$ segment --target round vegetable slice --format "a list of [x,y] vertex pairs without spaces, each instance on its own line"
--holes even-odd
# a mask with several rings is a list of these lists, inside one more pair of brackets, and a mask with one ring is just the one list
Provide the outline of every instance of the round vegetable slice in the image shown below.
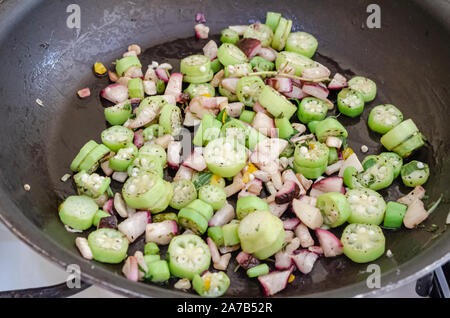
[[368,120],[368,125],[371,130],[378,133],[382,134],[386,133],[399,124],[403,121],[403,115],[400,110],[393,105],[389,104],[384,105],[379,105],[373,108],[370,113]]
[[364,108],[364,97],[359,91],[352,89],[345,88],[339,92],[337,100],[338,108],[341,113],[347,116],[352,117],[357,117],[363,112]]
[[315,132],[314,132],[319,142],[325,143],[327,138],[331,136],[347,138],[348,136],[348,132],[341,123],[339,123],[335,118],[329,117],[321,121],[316,124],[314,128]]
[[231,29],[225,29],[221,31],[221,37],[220,39],[222,43],[227,43],[236,44],[239,40],[239,34],[235,31]]
[[137,68],[142,68],[142,64],[140,62],[137,56],[128,56],[116,61],[116,72],[119,76],[123,76],[126,71],[130,68],[134,66],[139,67]]
[[109,186],[111,181],[112,180],[108,177],[101,176],[95,173],[91,175],[84,171],[81,171],[73,177],[75,182],[77,186],[78,193],[81,195],[86,195],[93,198],[97,198],[101,195],[105,193]]
[[318,46],[318,42],[316,38],[312,35],[308,33],[304,32],[294,32],[290,33],[287,39],[285,50],[298,53],[310,58],[314,55],[316,51]]
[[345,195],[350,205],[351,210],[351,214],[347,221],[350,223],[355,223],[374,224],[378,225],[382,222],[386,208],[386,204],[382,196],[375,191],[369,189],[363,188],[353,189],[347,191],[346,195]]
[[198,274],[194,276],[192,284],[194,289],[200,296],[205,297],[219,297],[223,295],[227,290],[230,284],[230,280],[228,276],[223,272],[215,272],[217,273],[205,272],[202,276],[198,275]]
[[386,149],[391,150],[399,145],[418,132],[420,131],[415,124],[412,119],[409,119],[404,121],[398,125],[382,136],[380,141]]
[[329,148],[325,145],[319,142],[311,142],[307,144],[299,144],[296,148],[294,155],[294,161],[297,165],[310,168],[316,168],[324,166],[322,165],[327,165],[328,161],[329,153]]
[[268,26],[264,24],[259,23],[255,23],[248,26],[243,36],[245,38],[253,38],[261,41],[261,45],[265,47],[271,45],[272,41],[274,35],[272,29]]
[[174,237],[171,241],[168,248],[169,264],[169,268],[172,275],[181,278],[186,278],[192,280],[195,275],[203,272],[209,268],[211,260],[211,255],[208,247],[204,241],[198,236],[190,234],[185,234]]
[[91,151],[88,154],[81,163],[79,167],[80,172],[82,169],[88,173],[91,173],[97,170],[98,166],[99,160],[106,156],[109,152],[110,154],[110,149],[101,143],[100,145],[98,145]]
[[256,196],[247,196],[245,197],[239,198],[236,204],[236,214],[238,219],[241,220],[251,213],[258,210],[259,211],[270,211],[269,207],[266,201]]
[[203,55],[191,55],[181,60],[180,65],[180,71],[185,75],[194,77],[203,76],[210,73],[211,69],[211,62],[209,58]]
[[310,68],[315,66],[316,64],[315,62],[307,57],[297,53],[284,51],[278,54],[276,61],[276,69],[281,72],[286,73],[291,73],[290,71],[292,70],[294,75],[300,76],[306,68]]
[[377,87],[374,81],[371,80],[367,78],[359,76],[355,77],[353,77],[348,83],[349,87],[352,89],[357,91],[361,93],[365,102],[370,102],[374,100],[376,96],[377,91]]
[[225,88],[220,84],[218,88],[219,94],[222,96],[227,97],[229,102],[235,102],[239,101],[239,100],[236,94],[232,92]]
[[305,178],[310,179],[316,179],[323,175],[323,174],[326,170],[327,164],[322,165],[324,166],[312,168],[300,165],[298,165],[294,160],[293,164],[294,170],[298,173],[302,174]]
[[178,225],[178,217],[176,213],[170,212],[168,213],[162,213],[156,214],[152,216],[152,222],[154,223],[158,223],[166,221],[175,221]]
[[240,102],[247,106],[253,107],[253,106],[258,100],[259,96],[265,85],[261,78],[257,76],[249,76],[243,77],[238,81],[236,88],[236,94]]
[[359,182],[357,176],[358,176],[358,172],[356,168],[352,166],[348,166],[344,171],[343,178],[344,183],[348,188],[353,189],[361,187],[363,187]]
[[197,198],[197,192],[195,187],[193,183],[189,180],[183,179],[172,183],[173,192],[174,194],[171,201],[169,205],[173,208],[178,209],[178,210],[186,206],[191,202]]
[[280,94],[280,93],[270,86],[266,85],[260,93],[258,102],[274,117],[285,117],[289,119],[291,118],[293,114],[297,111],[297,107],[296,107],[284,96]]
[[308,97],[301,100],[298,111],[298,118],[302,123],[307,124],[312,121],[320,121],[325,119],[328,109],[327,105],[321,100],[313,97]]
[[268,265],[266,264],[261,264],[254,267],[248,269],[247,272],[246,271],[248,277],[253,278],[264,275],[268,274],[270,270]]
[[217,54],[217,56],[221,64],[225,66],[245,63],[248,61],[246,56],[238,47],[233,44],[229,43],[223,43],[219,48]]
[[380,257],[385,252],[385,238],[380,227],[376,225],[364,224],[350,224],[345,229],[342,235],[341,240],[343,247],[344,254],[353,261],[357,263],[365,263],[373,261]]
[[266,22],[265,24],[270,27],[273,32],[275,32],[277,28],[281,18],[281,14],[279,13],[271,12],[267,12],[266,17]]
[[149,209],[153,215],[154,214],[162,212],[166,210],[170,203],[173,196],[173,190],[170,182],[164,181],[163,181],[165,189],[162,193],[162,195],[159,201],[151,208],[149,208]]
[[212,206],[214,210],[218,210],[222,208],[226,202],[226,198],[227,198],[224,188],[210,184],[208,185],[202,186],[199,190],[199,199],[207,203]]
[[218,247],[220,247],[224,245],[224,238],[223,234],[222,227],[218,226],[208,227],[208,237],[210,237]]
[[250,62],[251,65],[253,70],[257,72],[260,72],[271,71],[275,68],[275,64],[259,56],[254,56]]
[[256,251],[251,254],[255,257],[261,260],[264,260],[275,254],[279,251],[280,251],[286,239],[286,234],[284,230],[283,230],[279,232],[279,233],[276,240],[271,244],[270,245]]
[[106,228],[102,228],[95,231],[89,234],[88,239],[88,243],[93,255],[94,259],[97,261],[104,263],[116,264],[122,262],[126,258],[129,242],[125,235],[118,231],[113,229]]
[[409,187],[414,187],[422,185],[428,180],[430,173],[428,164],[418,161],[414,160],[405,165],[401,169],[401,177],[404,184]]
[[391,150],[393,151],[402,157],[407,157],[413,153],[413,151],[423,146],[424,145],[424,141],[423,137],[421,133],[416,133],[409,138],[393,149]]
[[272,46],[275,49],[279,51],[283,50],[286,44],[286,42],[292,28],[292,24],[293,24],[291,20],[285,20],[287,19],[281,17],[278,24],[273,37]]
[[204,74],[196,76],[186,75],[183,77],[183,81],[194,84],[200,84],[205,83],[211,81],[214,76],[214,74],[212,70],[210,70]]
[[[156,138],[160,137],[164,135],[164,128],[158,124],[154,124],[144,129],[143,132],[144,141],[148,141],[153,139]],[[142,148],[148,145],[144,145]]]
[[212,218],[214,214],[214,210],[212,206],[209,204],[199,199],[196,199],[189,203],[186,207],[193,210],[197,211],[199,213],[208,221]]
[[345,197],[346,196],[340,193],[331,192],[320,195],[317,199],[316,205],[320,210],[323,216],[324,222],[327,225],[333,228],[341,225],[349,218],[351,214],[351,210],[350,205]]
[[167,156],[166,152],[163,147],[157,144],[146,144],[139,149],[139,156],[147,156],[145,155],[157,157],[159,159],[162,166],[165,166],[167,162]]
[[252,72],[251,64],[247,63],[241,63],[243,64],[239,64],[229,65],[225,67],[225,77],[228,78],[240,78],[246,76],[250,73]]
[[379,155],[380,157],[385,159],[393,166],[394,170],[394,179],[397,178],[401,171],[401,169],[403,165],[403,159],[397,154],[393,152],[384,152]]
[[77,155],[72,162],[70,166],[70,169],[75,172],[79,171],[80,166],[83,161],[92,150],[98,146],[98,145],[95,141],[91,140],[88,142],[82,147]]
[[379,156],[375,156],[368,159],[364,164],[364,171],[358,175],[358,180],[363,186],[376,191],[386,188],[391,185],[394,179],[394,169],[392,165],[385,159]]
[[178,216],[178,222],[183,228],[188,229],[195,233],[200,235],[205,233],[208,227],[208,222],[203,215],[196,211],[187,207],[180,209]]
[[204,148],[204,158],[210,171],[217,175],[225,178],[234,176],[246,166],[247,156],[245,148],[236,138],[220,138],[212,141]]
[[192,100],[195,96],[209,95],[212,97],[216,96],[215,95],[215,90],[213,86],[211,84],[207,83],[203,83],[199,84],[190,84],[184,91],[185,93],[189,93]]
[[111,107],[105,108],[104,112],[107,122],[112,125],[122,125],[128,120],[132,113],[132,108],[130,100],[127,100],[123,102]]
[[126,172],[128,168],[132,163],[134,159],[137,155],[138,154],[138,150],[136,146],[134,145],[129,145],[128,147],[119,149],[119,150],[115,156],[109,159],[109,167],[115,171],[124,172]]
[[257,251],[261,251],[269,247],[273,244],[276,243],[278,250],[281,248],[284,240],[278,245],[278,239],[281,231],[284,236],[284,229],[283,222],[268,211],[255,211],[255,212],[248,214],[245,218],[241,220],[238,231],[238,233],[241,243],[242,251],[252,254]]
[[103,144],[116,153],[119,149],[124,148],[133,143],[134,136],[134,132],[130,129],[123,126],[112,126],[102,132],[101,137]]
[[155,174],[162,178],[164,173],[162,164],[159,157],[154,155],[140,154],[127,169],[128,174],[131,178],[142,174],[151,173]]
[[163,180],[157,175],[153,173],[147,172],[149,173],[143,173],[136,176],[130,177],[125,183],[122,190],[123,197],[129,206],[136,209],[149,210],[151,211],[154,206],[158,203],[164,193],[165,189],[165,184]]
[[159,123],[164,129],[165,133],[174,136],[180,135],[182,124],[182,117],[180,108],[176,106],[168,104],[168,105],[164,106],[161,111],[159,119]]
[[396,202],[387,202],[385,215],[383,225],[388,228],[400,228],[403,222],[404,215],[406,214],[407,206],[407,205]]
[[73,229],[80,230],[84,230],[88,229],[92,226],[94,217],[96,213],[99,208],[93,199],[87,196],[70,196],[64,201],[60,207],[59,212],[59,216],[62,222]]

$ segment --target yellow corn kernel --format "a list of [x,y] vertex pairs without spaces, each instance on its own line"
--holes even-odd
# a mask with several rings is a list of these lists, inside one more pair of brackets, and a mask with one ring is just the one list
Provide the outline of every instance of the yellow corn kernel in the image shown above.
[[355,152],[349,147],[347,147],[343,152],[343,159],[346,160],[349,156],[353,154]]
[[222,116],[222,124],[224,124],[226,120],[227,116],[227,112],[225,111]]
[[310,142],[309,147],[310,149],[314,149],[315,147],[315,145],[311,143]]
[[211,178],[210,184],[217,186],[219,186],[219,181],[221,177],[217,175],[214,174]]
[[288,283],[290,283],[294,281],[295,277],[293,274],[291,274],[288,280]]
[[107,71],[107,70],[103,64],[98,62],[96,64],[95,62],[94,69],[95,73],[101,75],[105,74]]
[[204,281],[204,288],[207,292],[210,288],[211,284],[211,279],[210,277],[206,277]]
[[203,94],[200,96],[209,97],[213,97],[209,94]]
[[247,171],[250,173],[252,173],[258,170],[258,169],[254,164],[250,163],[249,162]]

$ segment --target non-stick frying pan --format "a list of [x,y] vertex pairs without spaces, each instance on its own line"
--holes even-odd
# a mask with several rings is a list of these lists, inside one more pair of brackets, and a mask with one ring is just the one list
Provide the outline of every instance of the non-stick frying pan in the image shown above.
[[[212,34],[219,34],[220,30],[231,24],[248,24],[259,20],[264,21],[266,11],[276,11],[293,20],[295,30],[304,30],[315,35],[319,41],[319,50],[315,59],[329,67],[350,77],[354,74],[370,77],[377,82],[379,94],[369,108],[382,103],[396,104],[407,118],[413,118],[428,139],[428,145],[413,156],[430,163],[432,176],[425,186],[431,201],[444,194],[444,201],[420,229],[386,233],[387,247],[394,255],[390,258],[384,256],[375,262],[382,268],[381,289],[368,289],[366,285],[366,265],[354,264],[343,256],[330,259],[321,258],[310,275],[299,276],[280,296],[348,296],[378,294],[417,278],[448,259],[450,248],[450,233],[445,230],[445,220],[449,211],[450,165],[450,109],[449,104],[450,8],[449,1],[376,1],[381,10],[381,29],[367,28],[367,7],[372,1],[306,1],[281,0],[273,1],[143,0],[125,1],[117,0],[99,1],[77,0],[81,10],[81,29],[67,28],[67,6],[74,1],[0,1],[0,146],[0,205],[1,219],[14,233],[40,253],[62,266],[77,264],[81,267],[83,280],[132,296],[187,296],[171,287],[130,282],[120,274],[121,267],[85,261],[79,254],[74,244],[75,234],[67,232],[57,217],[57,206],[67,196],[74,193],[72,185],[59,180],[68,170],[68,165],[83,143],[92,138],[98,138],[105,125],[102,106],[98,94],[108,81],[93,77],[92,66],[97,60],[109,65],[133,42],[150,49],[144,54],[143,61],[176,62],[183,56],[200,51],[204,42],[196,42],[193,36],[194,17],[196,12],[205,12]],[[379,136],[369,133],[366,123],[368,113],[367,109],[360,119],[350,120],[342,118],[351,135],[350,144],[356,149],[365,143],[373,154],[380,152]],[[248,280],[242,270],[235,273],[233,263],[228,272],[233,282],[226,296],[262,296],[258,282]],[[409,190],[396,182],[392,191],[382,193],[390,200]],[[93,93],[91,98],[82,101],[76,97],[76,90],[89,86]],[[142,240],[132,246],[131,251],[143,248]],[[31,192],[24,191],[23,184],[31,185]],[[36,99],[42,100],[42,107],[36,103]]]

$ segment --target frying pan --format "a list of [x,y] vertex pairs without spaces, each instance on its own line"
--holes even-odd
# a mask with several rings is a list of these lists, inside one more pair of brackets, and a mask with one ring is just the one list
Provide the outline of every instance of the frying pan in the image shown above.
[[[321,258],[311,274],[299,276],[278,297],[334,297],[378,295],[418,278],[449,259],[450,233],[445,230],[445,220],[449,211],[450,167],[450,125],[449,99],[450,14],[448,1],[376,1],[381,10],[381,29],[371,29],[366,26],[367,7],[372,1],[338,1],[334,0],[306,1],[279,0],[275,1],[142,0],[126,1],[117,0],[99,1],[77,0],[81,10],[81,29],[67,28],[67,6],[74,1],[0,1],[0,118],[1,162],[0,195],[1,219],[11,231],[41,254],[64,268],[69,264],[79,264],[83,280],[129,296],[185,297],[191,296],[167,286],[150,285],[128,281],[121,275],[121,265],[109,265],[83,260],[73,243],[78,234],[68,233],[57,218],[57,205],[74,192],[72,184],[60,181],[73,157],[88,139],[97,138],[106,126],[98,93],[107,83],[107,79],[94,78],[91,65],[100,60],[108,66],[134,42],[149,50],[141,58],[146,64],[154,60],[176,64],[180,58],[200,51],[204,43],[193,38],[194,15],[204,11],[213,35],[231,24],[248,24],[259,20],[264,21],[266,11],[276,11],[293,20],[294,30],[304,30],[315,35],[319,41],[319,50],[314,59],[349,77],[355,74],[366,76],[377,81],[379,95],[367,108],[384,103],[396,104],[407,118],[413,118],[429,142],[413,157],[428,162],[431,168],[431,177],[425,186],[431,202],[444,193],[444,201],[419,230],[386,231],[387,247],[394,253],[392,257],[383,256],[375,262],[381,269],[381,289],[370,289],[366,286],[367,266],[353,263],[343,256],[331,259]],[[340,118],[349,131],[349,143],[361,158],[360,145],[367,144],[370,155],[382,151],[377,135],[370,133],[366,125],[368,113],[367,109],[360,119]],[[226,297],[257,297],[263,295],[257,282],[247,279],[243,271],[232,272],[236,264],[230,264],[228,272],[232,282]],[[397,182],[390,191],[383,193],[387,200],[394,200],[409,190]],[[76,90],[90,86],[93,95],[82,101],[76,97]],[[141,239],[130,248],[130,254],[144,246]],[[23,191],[24,184],[31,185],[31,192]],[[42,100],[42,106],[36,103],[36,99]],[[431,230],[433,223],[439,228]]]

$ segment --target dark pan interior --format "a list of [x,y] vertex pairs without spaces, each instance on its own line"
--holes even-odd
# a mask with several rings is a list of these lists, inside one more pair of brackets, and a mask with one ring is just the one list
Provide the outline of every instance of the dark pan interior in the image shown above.
[[[449,154],[450,120],[448,103],[450,99],[449,76],[450,37],[448,25],[444,25],[449,6],[439,7],[440,1],[433,2],[433,7],[422,1],[420,5],[411,1],[380,1],[382,22],[381,29],[368,29],[365,25],[369,1],[253,1],[123,1],[119,0],[95,1],[78,0],[81,10],[81,29],[77,31],[66,28],[66,8],[71,1],[0,1],[0,106],[1,169],[0,188],[1,219],[21,238],[60,265],[79,264],[86,280],[129,295],[140,296],[186,296],[170,287],[132,283],[120,275],[120,266],[111,266],[87,261],[81,258],[74,244],[75,235],[66,231],[57,217],[57,205],[74,192],[71,182],[62,183],[59,178],[69,171],[68,165],[83,143],[92,138],[100,141],[100,133],[106,126],[99,94],[108,81],[93,76],[92,65],[99,60],[108,66],[125,51],[129,44],[136,43],[147,49],[142,59],[146,64],[152,61],[177,63],[181,57],[200,51],[205,42],[193,39],[194,15],[205,11],[212,34],[219,34],[222,29],[231,24],[247,24],[264,20],[266,11],[276,11],[293,20],[295,30],[304,30],[315,35],[319,41],[319,51],[314,58],[334,71],[338,71],[350,77],[355,74],[366,76],[375,80],[378,86],[378,98],[369,105],[360,119],[339,118],[349,130],[349,143],[361,159],[360,145],[367,144],[371,154],[382,152],[378,136],[369,132],[366,124],[369,110],[377,104],[392,103],[399,107],[407,118],[413,118],[428,140],[428,145],[413,156],[430,164],[432,175],[425,186],[431,202],[444,193],[444,201],[419,230],[386,232],[387,246],[393,253],[392,259],[384,256],[374,263],[381,265],[383,291],[412,279],[412,274],[420,274],[448,258],[450,236],[444,225],[449,210]],[[310,275],[299,276],[280,296],[353,296],[373,292],[366,287],[366,265],[358,265],[342,257],[330,259],[321,258]],[[247,279],[243,270],[233,273],[234,263],[227,270],[232,282],[227,297],[257,297],[263,294],[256,280]],[[393,200],[409,190],[397,181],[385,198]],[[76,90],[90,86],[93,95],[87,100],[77,99]],[[132,246],[131,251],[142,248],[144,243],[142,239]],[[25,192],[22,186],[27,183],[31,185],[31,192]],[[39,106],[35,101],[40,98],[45,106]],[[439,226],[431,232],[433,223]]]

